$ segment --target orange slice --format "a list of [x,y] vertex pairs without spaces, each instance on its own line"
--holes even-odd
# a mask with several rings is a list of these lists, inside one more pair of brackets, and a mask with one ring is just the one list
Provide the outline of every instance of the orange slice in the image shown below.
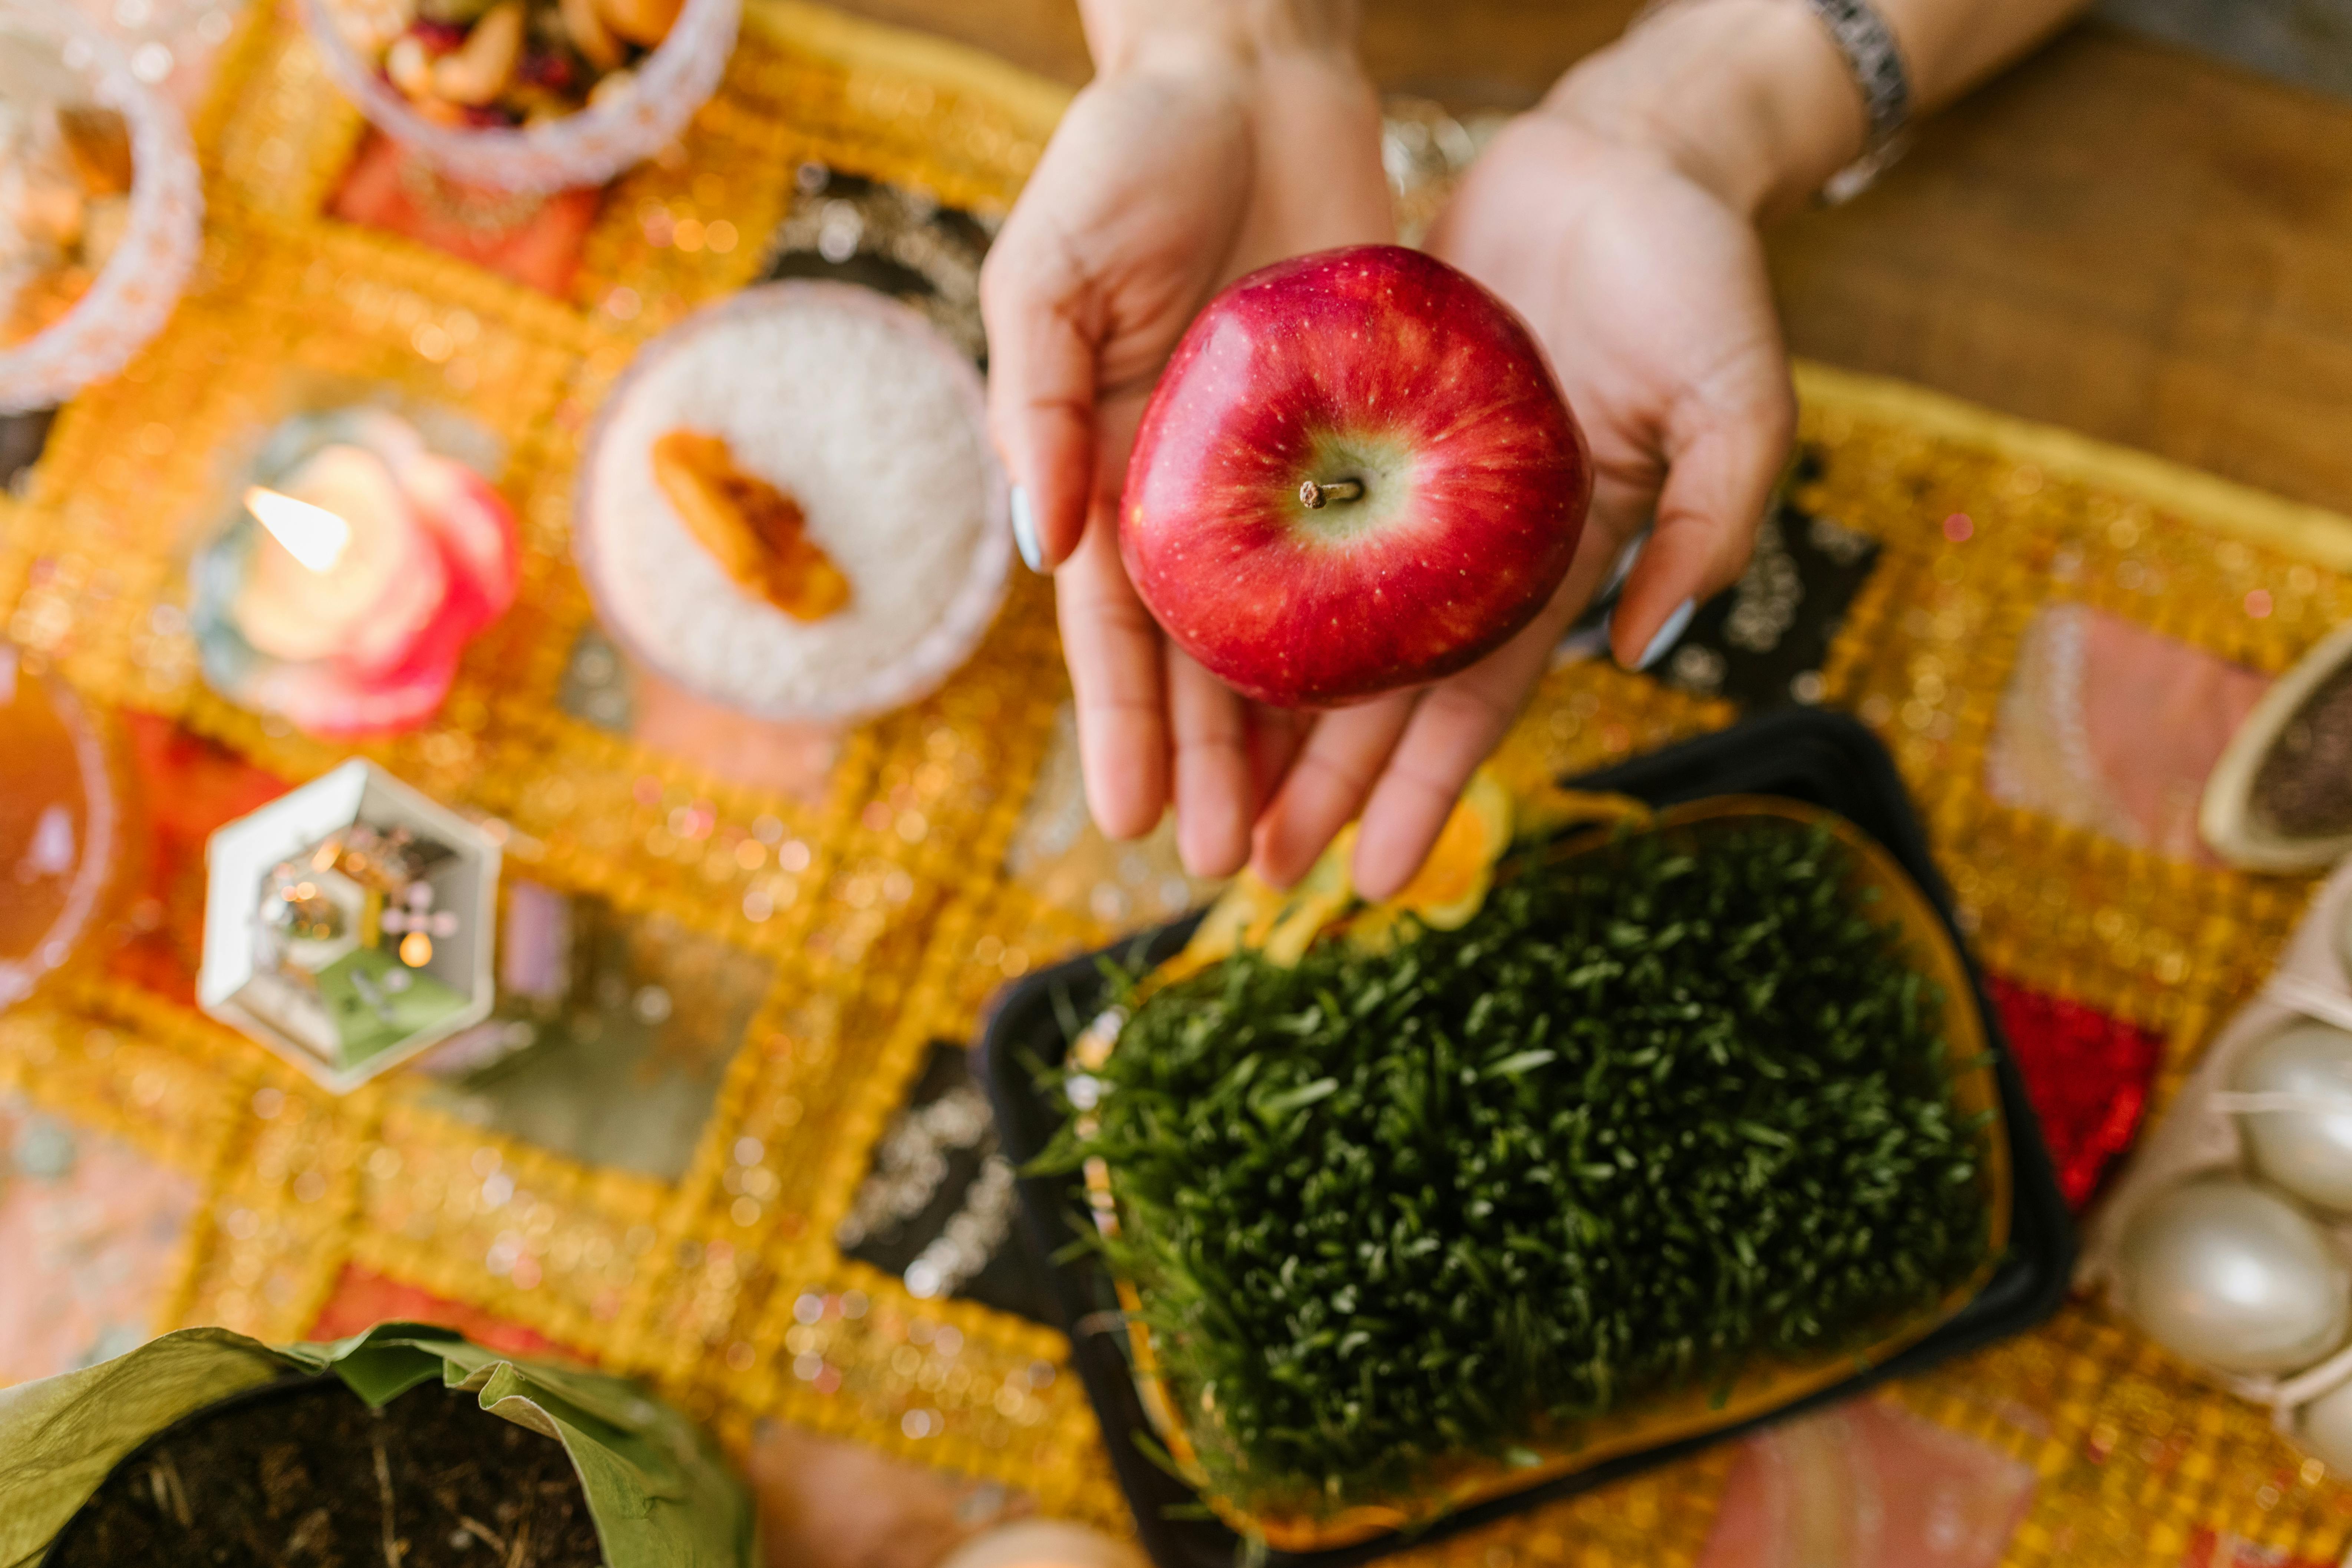
[[1441,930],[1456,930],[1478,911],[1492,883],[1494,866],[1511,841],[1514,813],[1510,794],[1492,773],[1481,768],[1450,814],[1427,858],[1411,880],[1387,903],[1417,915],[1425,925]]
[[1286,892],[1276,889],[1249,870],[1235,878],[1210,910],[1185,948],[1152,973],[1143,994],[1201,973],[1245,947],[1259,950],[1269,962],[1286,967],[1296,965],[1319,936],[1340,929],[1358,947],[1382,952],[1401,935],[1407,914],[1430,929],[1456,930],[1476,914],[1492,885],[1495,867],[1512,842],[1517,810],[1510,792],[1496,774],[1483,766],[1465,787],[1424,862],[1408,885],[1391,900],[1368,905],[1361,902],[1352,883],[1351,868],[1359,825],[1347,825],[1302,880]]

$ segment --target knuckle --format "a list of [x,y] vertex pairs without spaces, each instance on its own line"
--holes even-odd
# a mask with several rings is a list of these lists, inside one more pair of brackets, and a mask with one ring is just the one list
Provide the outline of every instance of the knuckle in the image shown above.
[[[1500,695],[1481,683],[1456,681],[1439,686],[1429,693],[1422,706],[1426,722],[1454,733],[1466,733],[1479,738],[1482,744],[1507,727],[1516,710],[1516,703],[1507,703]],[[1461,770],[1463,778],[1467,775],[1467,768]]]
[[1371,781],[1370,768],[1349,753],[1345,756],[1335,755],[1328,750],[1318,751],[1311,748],[1297,764],[1297,773],[1311,778],[1320,778],[1335,794],[1351,796],[1360,795]]
[[1216,762],[1229,759],[1246,760],[1246,750],[1243,738],[1235,731],[1222,728],[1213,728],[1180,733],[1177,742],[1180,758],[1201,762]]

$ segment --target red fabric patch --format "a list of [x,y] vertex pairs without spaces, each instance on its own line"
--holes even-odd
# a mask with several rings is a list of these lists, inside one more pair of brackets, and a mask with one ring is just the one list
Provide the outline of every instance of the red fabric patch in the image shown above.
[[359,1333],[381,1322],[394,1321],[427,1323],[458,1330],[481,1345],[509,1355],[562,1358],[591,1365],[596,1358],[478,1309],[351,1265],[345,1265],[332,1294],[310,1330],[310,1339],[325,1342]]
[[2267,1547],[2231,1533],[2220,1533],[2200,1525],[2192,1533],[2189,1548],[2181,1561],[2183,1568],[2329,1568],[2329,1560],[2294,1556],[2283,1549]]
[[2086,1005],[2038,992],[1990,975],[1987,984],[2051,1152],[2060,1187],[2070,1207],[2078,1213],[2087,1205],[2110,1165],[2127,1150],[2137,1134],[2161,1054],[2161,1037]]
[[206,886],[205,843],[215,830],[288,792],[292,784],[244,761],[232,752],[153,715],[133,712],[122,716],[134,785],[132,827],[136,881],[121,903],[107,963],[109,972],[191,1007],[200,954]]
[[540,198],[479,191],[443,180],[383,134],[370,130],[326,207],[328,216],[409,238],[559,299],[566,298],[603,195],[599,189],[572,189]]

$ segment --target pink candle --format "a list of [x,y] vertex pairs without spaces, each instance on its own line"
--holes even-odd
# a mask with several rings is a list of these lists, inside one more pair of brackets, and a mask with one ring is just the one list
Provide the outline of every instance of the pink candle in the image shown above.
[[425,447],[413,426],[381,410],[353,410],[326,417],[327,431],[347,438],[325,441],[268,483],[244,492],[244,510],[256,522],[231,591],[208,599],[201,573],[197,615],[208,676],[227,696],[288,717],[312,733],[341,735],[400,730],[424,721],[445,697],[465,643],[511,602],[515,578],[513,523],[503,500],[477,473]]
[[252,487],[245,503],[266,530],[234,615],[253,647],[279,659],[306,660],[341,657],[359,668],[384,668],[395,663],[448,598],[448,574],[417,510],[398,487],[382,458],[364,447],[339,444],[324,447],[286,480],[283,490]]

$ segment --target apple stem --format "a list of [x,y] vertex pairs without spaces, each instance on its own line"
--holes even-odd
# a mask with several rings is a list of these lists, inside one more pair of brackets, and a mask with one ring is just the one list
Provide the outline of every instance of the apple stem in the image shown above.
[[1360,479],[1343,479],[1323,483],[1309,479],[1303,482],[1298,492],[1301,504],[1310,510],[1318,510],[1329,502],[1347,502],[1360,499],[1364,493],[1364,484]]

